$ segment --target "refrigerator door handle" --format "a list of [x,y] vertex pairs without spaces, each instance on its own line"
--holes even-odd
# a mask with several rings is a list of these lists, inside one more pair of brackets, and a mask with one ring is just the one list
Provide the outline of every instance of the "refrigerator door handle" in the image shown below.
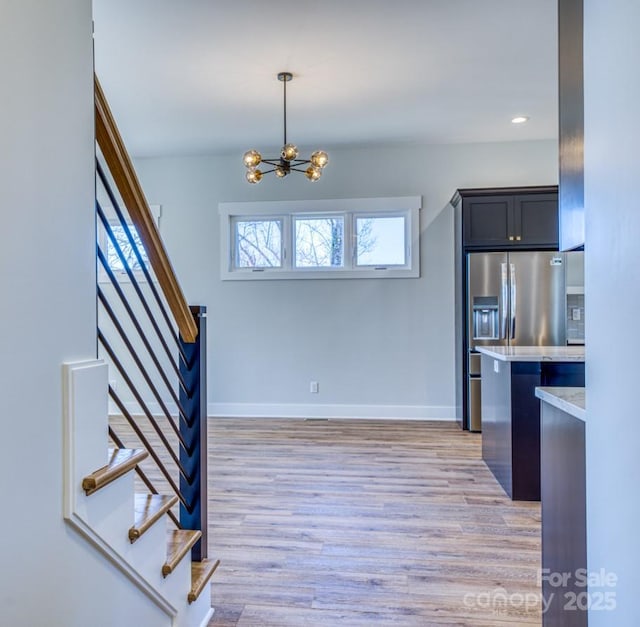
[[515,264],[511,263],[510,266],[510,274],[509,278],[510,286],[510,310],[511,314],[510,327],[510,339],[515,339],[516,325],[517,288],[516,271]]
[[501,299],[502,303],[501,308],[500,335],[500,339],[506,339],[507,337],[508,306],[509,298],[508,284],[507,267],[507,263],[501,263]]

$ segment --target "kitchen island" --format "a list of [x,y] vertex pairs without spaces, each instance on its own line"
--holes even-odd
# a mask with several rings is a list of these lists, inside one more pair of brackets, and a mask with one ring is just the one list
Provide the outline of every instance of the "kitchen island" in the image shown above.
[[546,386],[566,387],[573,386],[584,386],[584,347],[580,346],[522,347],[486,346],[477,348],[481,355],[482,393],[482,451],[483,459],[507,494],[514,500],[540,501],[540,402],[535,393],[535,387]]
[[[569,573],[561,587],[548,576],[542,577],[542,591],[546,609],[543,618],[543,626],[548,627],[583,627],[587,625],[587,604],[581,602],[588,590],[576,574],[587,570],[586,508],[585,419],[585,388],[563,387],[543,387],[536,389],[536,395],[541,401],[541,494],[542,516],[542,563],[543,573]],[[572,599],[580,601],[571,606]]]

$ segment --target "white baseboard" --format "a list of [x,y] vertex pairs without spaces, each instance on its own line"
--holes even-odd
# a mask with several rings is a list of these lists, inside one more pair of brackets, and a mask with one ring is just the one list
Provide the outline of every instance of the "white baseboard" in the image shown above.
[[[388,405],[327,404],[265,403],[209,403],[207,409],[208,417],[277,418],[302,418],[411,420],[456,421],[455,406]],[[163,415],[160,406],[157,402],[148,402],[148,409],[154,416]],[[128,402],[124,405],[134,415],[141,415],[140,406],[134,402]],[[166,402],[167,408],[172,415],[178,415],[175,403]],[[119,414],[116,407],[110,405],[110,414]]]
[[378,405],[328,404],[276,404],[254,403],[208,403],[208,417],[304,418],[351,419],[419,420],[451,421],[455,420],[455,407],[449,406]]

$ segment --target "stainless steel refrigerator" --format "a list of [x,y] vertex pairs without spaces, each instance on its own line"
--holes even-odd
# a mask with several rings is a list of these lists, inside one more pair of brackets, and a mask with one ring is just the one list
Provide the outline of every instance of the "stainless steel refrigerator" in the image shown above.
[[486,253],[468,253],[467,258],[466,343],[467,358],[466,379],[466,401],[469,430],[481,431],[481,385],[480,356],[476,347],[488,345],[521,346],[550,346],[566,344],[566,313],[564,261],[566,253],[550,252],[490,252]]

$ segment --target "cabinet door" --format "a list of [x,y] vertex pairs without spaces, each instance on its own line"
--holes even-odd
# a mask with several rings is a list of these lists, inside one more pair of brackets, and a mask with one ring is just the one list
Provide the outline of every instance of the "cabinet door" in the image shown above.
[[558,199],[557,194],[530,194],[514,196],[514,222],[513,231],[516,246],[558,248]]
[[463,237],[465,246],[492,247],[503,247],[512,243],[509,238],[514,236],[510,230],[514,205],[512,196],[497,195],[493,196],[470,197],[463,200]]

